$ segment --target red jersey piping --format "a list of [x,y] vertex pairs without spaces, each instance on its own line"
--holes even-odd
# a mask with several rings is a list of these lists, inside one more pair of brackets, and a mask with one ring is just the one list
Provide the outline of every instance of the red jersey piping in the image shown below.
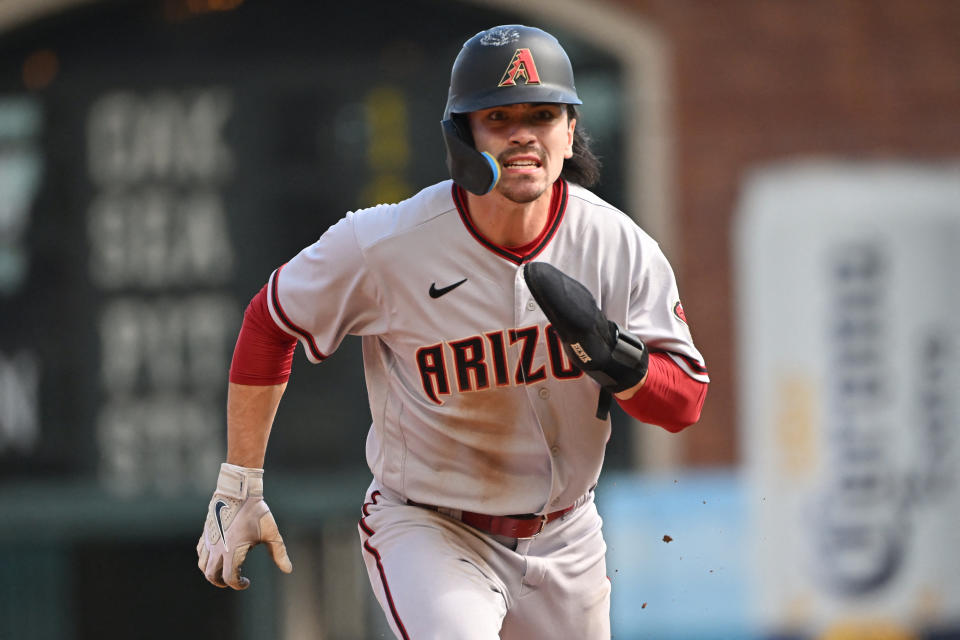
[[463,224],[474,238],[483,246],[494,253],[518,265],[530,261],[543,251],[555,235],[562,221],[568,201],[568,183],[561,178],[554,183],[549,212],[549,216],[546,224],[538,237],[531,243],[522,247],[506,247],[495,244],[481,234],[474,224],[468,210],[466,194],[463,189],[454,183],[452,187],[452,196]]

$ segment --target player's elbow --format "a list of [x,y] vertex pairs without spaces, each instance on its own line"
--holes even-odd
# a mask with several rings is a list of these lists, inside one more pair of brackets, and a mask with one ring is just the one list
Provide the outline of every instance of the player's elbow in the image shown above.
[[704,383],[700,383],[696,393],[689,397],[686,402],[676,408],[674,412],[657,423],[657,425],[672,433],[678,433],[690,426],[697,423],[700,419],[707,391],[708,384]]
[[629,399],[617,399],[620,406],[632,417],[644,423],[659,426],[672,433],[677,433],[699,421],[707,390],[708,384],[684,377],[679,379],[683,383],[670,386],[651,384],[649,380]]
[[696,423],[699,419],[699,412],[693,417],[681,416],[679,419],[662,422],[656,425],[659,426],[671,433],[678,433],[690,426]]

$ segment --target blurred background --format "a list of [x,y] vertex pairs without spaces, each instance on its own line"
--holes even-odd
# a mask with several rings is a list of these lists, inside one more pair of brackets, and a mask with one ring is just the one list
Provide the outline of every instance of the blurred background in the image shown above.
[[225,446],[225,379],[243,308],[272,272],[349,210],[406,197],[447,175],[439,129],[452,62],[464,39],[496,23],[533,23],[557,35],[573,60],[586,126],[606,167],[598,193],[627,212],[660,242],[677,272],[687,316],[713,380],[700,424],[675,437],[617,414],[597,501],[606,522],[615,639],[943,640],[960,637],[960,207],[960,3],[950,0],[488,0],[322,3],[282,0],[0,0],[0,541],[0,638],[73,640],[118,638],[357,639],[390,637],[363,570],[355,527],[368,476],[362,451],[369,418],[357,340],[349,340],[323,365],[311,366],[299,350],[267,453],[267,495],[295,561],[295,574],[281,576],[258,548],[248,559],[252,588],[237,594],[209,587],[195,565],[195,548]]

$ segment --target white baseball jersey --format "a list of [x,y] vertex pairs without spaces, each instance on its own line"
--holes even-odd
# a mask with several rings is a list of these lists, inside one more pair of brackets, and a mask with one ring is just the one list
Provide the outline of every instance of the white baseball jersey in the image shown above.
[[372,423],[367,442],[367,461],[379,485],[412,501],[496,515],[550,512],[570,505],[596,485],[610,432],[610,421],[595,417],[600,386],[571,363],[525,284],[521,267],[527,260],[547,261],[591,290],[605,315],[642,339],[650,349],[668,352],[690,377],[707,382],[706,370],[684,322],[674,275],[659,246],[624,214],[586,189],[560,181],[555,185],[553,222],[540,243],[524,256],[492,244],[475,230],[465,209],[464,193],[449,180],[435,185],[402,202],[349,213],[319,238],[271,276],[268,293],[270,314],[281,328],[298,338],[312,363],[324,360],[348,333],[361,336]]

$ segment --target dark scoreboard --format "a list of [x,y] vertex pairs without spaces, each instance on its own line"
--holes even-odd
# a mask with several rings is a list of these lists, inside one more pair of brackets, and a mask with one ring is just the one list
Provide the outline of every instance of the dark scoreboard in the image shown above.
[[[440,126],[452,62],[464,39],[493,24],[524,21],[524,17],[448,2],[311,3],[288,0],[232,1],[166,0],[86,4],[0,34],[0,479],[89,478],[120,494],[208,490],[225,451],[225,395],[230,358],[244,308],[272,271],[318,237],[348,210],[403,198],[446,176]],[[274,427],[266,464],[290,471],[362,469],[369,414],[357,339],[351,338],[323,365],[311,366],[297,348],[293,375]],[[593,119],[597,150],[606,164],[600,195],[622,204],[621,150],[615,131],[621,120],[617,65],[612,59],[554,28],[574,60],[588,130]]]

